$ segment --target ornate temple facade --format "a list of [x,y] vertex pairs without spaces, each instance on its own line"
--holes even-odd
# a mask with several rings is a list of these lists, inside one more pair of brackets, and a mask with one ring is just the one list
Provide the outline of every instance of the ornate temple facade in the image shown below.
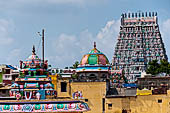
[[[58,87],[61,85],[57,86],[56,85],[57,83],[58,85],[58,81],[54,81],[54,79],[56,80],[57,76],[52,76],[50,77],[48,70],[48,63],[46,59],[44,62],[36,55],[34,46],[33,45],[32,55],[27,58],[26,61],[20,61],[20,76],[15,79],[15,83],[13,83],[10,87],[10,97],[6,98],[7,100],[1,100],[0,103],[0,112],[4,112],[8,113],[10,112],[14,112],[18,113],[29,112],[33,113],[36,112],[40,113],[41,112],[47,112],[45,113],[52,112],[59,112],[66,113],[71,112],[78,113],[82,113],[90,110],[88,106],[85,102],[81,101],[80,98],[72,99],[72,98],[69,94],[69,98],[64,95],[64,93],[59,94],[62,92],[68,92],[68,90],[64,90]],[[57,90],[60,89],[62,90],[58,91],[58,95],[56,91]],[[54,86],[55,83],[55,87]]]
[[145,71],[147,66],[148,62],[153,60],[155,59],[159,61],[162,59],[166,59],[167,61],[167,57],[163,42],[159,28],[157,13],[146,12],[145,14],[143,13],[134,13],[122,14],[121,18],[121,22],[119,35],[117,41],[113,58],[113,64],[114,66],[118,66],[120,69],[124,69],[125,75],[130,83],[136,81],[136,77],[140,77],[141,73]]
[[15,79],[15,83],[11,85],[10,96],[12,96],[16,97],[17,94],[21,96],[20,98],[28,100],[35,99],[42,99],[51,98],[55,96],[54,91],[54,87],[52,83],[51,85],[51,81],[49,77],[48,76],[48,65],[47,60],[43,63],[41,59],[36,55],[34,46],[33,45],[32,55],[30,55],[26,61],[20,61],[20,75],[19,77]]

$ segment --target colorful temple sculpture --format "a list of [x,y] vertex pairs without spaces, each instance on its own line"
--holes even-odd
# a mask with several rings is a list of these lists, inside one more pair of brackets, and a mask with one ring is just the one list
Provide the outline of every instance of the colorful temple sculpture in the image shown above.
[[122,13],[120,30],[117,43],[116,45],[114,54],[113,59],[113,64],[114,66],[118,66],[120,69],[124,69],[125,75],[127,78],[129,82],[134,82],[138,79],[136,78],[141,76],[141,72],[145,72],[148,62],[153,60],[155,59],[159,61],[163,59],[167,59],[166,51],[165,50],[164,45],[159,29],[157,14],[153,12],[151,16],[151,12],[150,11],[148,15],[147,11],[144,17],[144,13],[141,13],[123,14]]
[[110,71],[110,79],[109,77],[110,81],[110,87],[113,88],[119,88],[123,86],[123,84],[128,83],[128,81],[126,77],[124,75],[124,70],[122,69],[117,68],[119,67],[113,66],[112,67]]
[[76,70],[78,76],[78,80],[83,81],[106,81],[107,78],[108,80],[109,74],[110,64],[106,56],[96,48],[96,44],[94,41],[94,47],[89,53],[84,55],[80,63],[80,64]]
[[74,113],[72,112],[77,113],[82,113],[88,111],[89,109],[87,104],[83,102],[79,101],[44,101],[42,102],[19,102],[21,103],[17,102],[0,102],[0,112],[7,112],[5,113],[13,112],[17,113],[28,112],[33,113],[37,112],[39,113],[43,112],[42,113],[46,112],[49,113],[53,112],[58,113],[67,113],[69,112]]
[[[0,101],[0,112],[17,112],[15,113],[22,112],[32,112],[30,113],[39,112],[56,112],[69,113],[67,112],[82,113],[90,110],[88,106],[85,102],[78,100],[78,98],[75,100],[71,99],[73,98],[69,98],[63,97],[61,100],[61,98],[57,96],[57,94],[56,90],[60,88],[57,87],[55,91],[54,88],[54,84],[52,84],[52,81],[48,71],[48,63],[46,59],[44,62],[36,55],[35,51],[35,47],[33,45],[32,55],[28,57],[29,58],[25,61],[20,61],[20,75],[11,86],[10,89],[10,97],[14,97],[15,100],[7,101],[9,100]],[[56,86],[58,81],[54,82],[56,76],[53,76],[53,83],[57,83],[55,84]],[[76,94],[75,97],[77,96]]]
[[28,100],[35,99],[40,99],[53,98],[55,94],[54,94],[55,92],[53,88],[53,84],[51,84],[51,81],[49,77],[48,76],[48,64],[47,59],[44,64],[43,64],[41,59],[36,55],[34,46],[33,45],[32,55],[28,57],[29,58],[25,61],[20,61],[20,75],[17,79],[16,77],[15,83],[11,85],[10,96],[16,96],[19,94],[21,95],[20,99],[24,99]]

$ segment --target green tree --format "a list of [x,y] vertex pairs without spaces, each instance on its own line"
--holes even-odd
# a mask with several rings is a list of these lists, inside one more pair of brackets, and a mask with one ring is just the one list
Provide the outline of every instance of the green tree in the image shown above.
[[152,60],[152,61],[148,63],[148,67],[146,71],[148,75],[149,74],[155,75],[160,73],[160,63],[159,65],[158,60]]
[[77,60],[73,65],[73,69],[76,69],[78,67],[79,63]]
[[68,69],[70,67],[66,67],[63,69]]
[[159,71],[160,73],[164,73],[169,74],[169,68],[170,70],[169,66],[169,62],[166,60],[164,59],[160,61],[160,66]]

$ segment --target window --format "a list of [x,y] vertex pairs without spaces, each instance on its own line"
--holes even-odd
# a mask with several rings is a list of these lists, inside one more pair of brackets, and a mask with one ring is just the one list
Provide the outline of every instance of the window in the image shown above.
[[89,77],[90,79],[94,79],[97,78],[95,74],[90,74]]
[[10,69],[6,69],[6,74],[10,74]]
[[67,92],[67,83],[65,82],[61,82],[61,92]]
[[80,75],[80,79],[85,79],[85,77],[82,73],[82,75]]
[[2,93],[5,94],[6,92],[6,90],[2,90]]
[[136,70],[139,71],[139,67],[136,67]]
[[104,73],[101,78],[106,78],[106,75]]
[[40,71],[38,71],[37,70],[36,75],[40,75]]
[[31,76],[34,76],[34,74],[32,70],[31,72]]
[[112,109],[112,104],[108,104],[108,109]]
[[85,99],[85,102],[88,102],[88,99]]
[[28,71],[25,71],[25,75],[28,75]]
[[162,99],[158,99],[158,103],[162,103]]
[[123,108],[122,113],[127,113],[127,110],[124,110]]
[[10,75],[5,75],[5,78],[10,78]]

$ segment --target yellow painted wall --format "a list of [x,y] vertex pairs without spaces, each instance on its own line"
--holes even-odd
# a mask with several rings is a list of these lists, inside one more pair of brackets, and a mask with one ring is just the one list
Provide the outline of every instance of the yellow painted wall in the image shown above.
[[[71,97],[71,96],[70,93],[71,95],[70,90],[70,85],[69,80],[58,80],[57,83],[57,97]],[[67,88],[67,92],[61,92],[61,82],[66,82],[67,83],[67,87],[66,90]]]
[[[147,95],[142,95],[146,92],[139,92],[142,94],[134,97],[125,97],[107,98],[105,97],[106,91],[106,83],[104,82],[73,82],[69,83],[69,80],[58,80],[57,84],[58,88],[57,86],[58,97],[69,97],[70,99],[72,98],[72,94],[77,91],[81,91],[84,98],[79,100],[86,102],[91,110],[86,113],[103,113],[102,109],[103,111],[102,99],[105,98],[105,113],[122,113],[123,108],[124,109],[128,111],[127,113],[170,113],[170,90],[167,91],[167,95],[149,95],[151,94],[147,92]],[[61,92],[60,82],[67,82],[67,92]],[[158,100],[162,100],[162,103],[158,103]],[[108,104],[112,104],[112,107],[109,107]],[[87,100],[88,98],[88,101],[85,101],[85,99]]]
[[49,75],[50,78],[51,76],[52,84],[54,85],[54,89],[57,90],[57,74],[55,75]]
[[70,84],[71,86],[71,94],[72,94],[77,91],[82,91],[83,97],[83,99],[88,99],[88,102],[86,102],[89,106],[91,110],[86,113],[102,113],[102,98],[104,98],[106,93],[106,82],[74,82]]
[[[126,109],[128,112],[129,113],[170,113],[170,95],[147,95],[145,96],[130,97],[120,98],[106,98],[106,103],[105,105],[106,109],[106,113],[122,113],[122,109]],[[162,103],[158,103],[158,100],[162,100]],[[112,104],[112,107],[109,107],[108,104]]]

